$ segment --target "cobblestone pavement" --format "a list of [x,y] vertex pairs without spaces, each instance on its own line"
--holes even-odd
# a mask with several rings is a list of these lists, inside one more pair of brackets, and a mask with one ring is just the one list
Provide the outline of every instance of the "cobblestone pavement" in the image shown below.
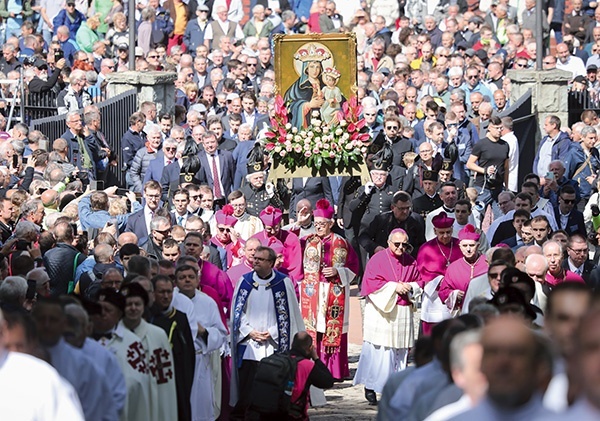
[[[352,379],[346,380],[342,383],[336,383],[332,389],[324,391],[327,399],[327,405],[317,408],[311,408],[309,412],[310,421],[339,421],[352,420],[371,421],[376,419],[377,411],[377,407],[369,406],[364,396],[364,392],[363,385],[352,386]],[[351,377],[353,377],[357,367],[361,346],[353,344],[349,344],[349,360]]]

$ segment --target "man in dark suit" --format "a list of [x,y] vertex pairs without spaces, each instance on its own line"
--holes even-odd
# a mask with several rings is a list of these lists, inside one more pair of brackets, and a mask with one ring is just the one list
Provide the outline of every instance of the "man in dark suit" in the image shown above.
[[412,201],[410,196],[406,192],[400,191],[395,194],[392,200],[391,211],[380,214],[375,217],[369,227],[361,230],[358,239],[360,246],[366,250],[371,256],[380,251],[385,250],[389,235],[393,229],[400,228],[404,229],[408,236],[409,242],[412,246],[411,256],[415,257],[421,245],[425,243],[425,224],[423,218],[412,210]]
[[144,178],[144,183],[153,180],[160,182],[164,168],[177,160],[176,155],[177,145],[177,141],[171,138],[166,138],[161,149],[157,154],[155,159],[150,162],[146,171]]
[[225,204],[227,195],[232,191],[233,182],[235,167],[231,151],[217,149],[218,147],[217,137],[215,133],[209,130],[202,135],[202,143],[204,150],[199,152],[201,167],[200,173],[203,171],[208,184],[212,189],[214,194],[215,203],[221,205]]
[[251,125],[252,138],[256,138],[256,136],[263,128],[265,124],[270,128],[270,123],[269,116],[258,112],[256,108],[256,95],[250,90],[249,90],[242,93],[241,97],[242,105],[242,112],[241,112],[243,123],[247,123]]
[[581,276],[591,289],[596,286],[591,283],[591,274],[594,269],[596,269],[596,265],[589,258],[589,247],[586,239],[582,234],[575,234],[570,237],[567,246],[568,259],[564,259],[563,266],[564,269],[569,270]]
[[142,245],[147,242],[150,229],[150,221],[158,209],[161,202],[161,186],[157,181],[152,180],[144,183],[143,195],[145,202],[143,209],[130,215],[125,230],[127,232],[131,232],[135,233],[139,240],[138,245]]
[[558,201],[558,206],[554,207],[555,218],[559,229],[565,230],[569,236],[576,234],[585,235],[586,232],[584,218],[582,212],[575,208],[576,202],[576,192],[572,185],[567,184],[560,189]]
[[443,205],[442,199],[440,197],[437,190],[438,182],[438,173],[434,171],[425,170],[422,175],[423,194],[415,198],[412,203],[414,212],[416,212],[424,218],[427,218],[428,213],[438,208]]
[[514,252],[520,247],[527,244],[531,240],[527,238],[525,240],[522,236],[522,227],[524,223],[530,219],[530,214],[528,210],[522,209],[518,209],[514,212],[512,220],[512,224],[516,232],[517,233],[500,241],[500,243],[507,244]]
[[301,178],[294,178],[292,181],[292,188],[290,204],[290,219],[296,220],[296,205],[299,200],[306,199],[310,201],[314,209],[318,200],[325,198],[331,203],[334,203],[331,186],[328,177],[305,177]]

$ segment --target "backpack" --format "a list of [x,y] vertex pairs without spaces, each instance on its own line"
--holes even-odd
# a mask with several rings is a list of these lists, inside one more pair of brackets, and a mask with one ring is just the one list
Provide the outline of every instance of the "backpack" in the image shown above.
[[298,362],[303,359],[300,357],[293,358],[288,354],[276,353],[268,357],[264,358],[259,362],[253,383],[251,395],[251,408],[256,411],[262,414],[270,414],[283,413],[291,415],[301,415],[304,408],[301,403],[305,394],[304,392],[298,401],[294,402],[291,401],[292,392],[294,387]]

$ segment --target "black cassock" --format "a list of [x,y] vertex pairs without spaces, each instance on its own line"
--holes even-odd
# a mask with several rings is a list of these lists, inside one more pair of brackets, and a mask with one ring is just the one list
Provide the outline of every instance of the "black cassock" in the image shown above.
[[194,377],[195,361],[195,351],[194,342],[186,314],[173,308],[168,314],[164,314],[154,306],[149,322],[163,329],[167,335],[172,348],[174,362],[178,409],[178,421],[187,421],[191,420],[191,406],[190,402],[192,385]]

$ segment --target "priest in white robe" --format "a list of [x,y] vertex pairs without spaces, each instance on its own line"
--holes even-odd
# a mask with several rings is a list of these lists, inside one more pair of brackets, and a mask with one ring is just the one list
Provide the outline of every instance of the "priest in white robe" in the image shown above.
[[414,345],[414,322],[415,304],[422,292],[422,283],[415,259],[407,251],[409,244],[406,232],[398,228],[391,232],[388,239],[388,248],[372,256],[365,268],[361,290],[361,295],[365,297],[363,336],[364,340],[357,371],[354,380],[354,384],[365,384],[365,396],[371,405],[375,405],[377,401],[375,393],[381,393],[390,374],[405,369],[409,349]]
[[[221,381],[220,348],[226,340],[228,333],[220,317],[217,305],[212,298],[197,289],[198,281],[198,270],[194,266],[182,265],[176,268],[175,274],[177,288],[179,295],[188,297],[193,304],[198,324],[196,328],[197,333],[194,343],[196,351],[196,358],[194,380],[191,393],[192,421],[211,421],[219,417],[219,413],[215,411],[215,404],[217,400],[220,405],[220,399],[215,399],[215,384],[219,383],[219,392]],[[215,355],[219,363],[215,370],[212,363]]]
[[254,253],[254,271],[244,275],[237,285],[233,296],[231,329],[232,367],[230,403],[234,408],[230,416],[230,420],[243,420],[250,403],[250,393],[254,376],[260,360],[276,352],[286,352],[290,350],[292,339],[298,331],[305,330],[292,282],[289,278],[273,269],[277,256],[271,248],[261,246]]

